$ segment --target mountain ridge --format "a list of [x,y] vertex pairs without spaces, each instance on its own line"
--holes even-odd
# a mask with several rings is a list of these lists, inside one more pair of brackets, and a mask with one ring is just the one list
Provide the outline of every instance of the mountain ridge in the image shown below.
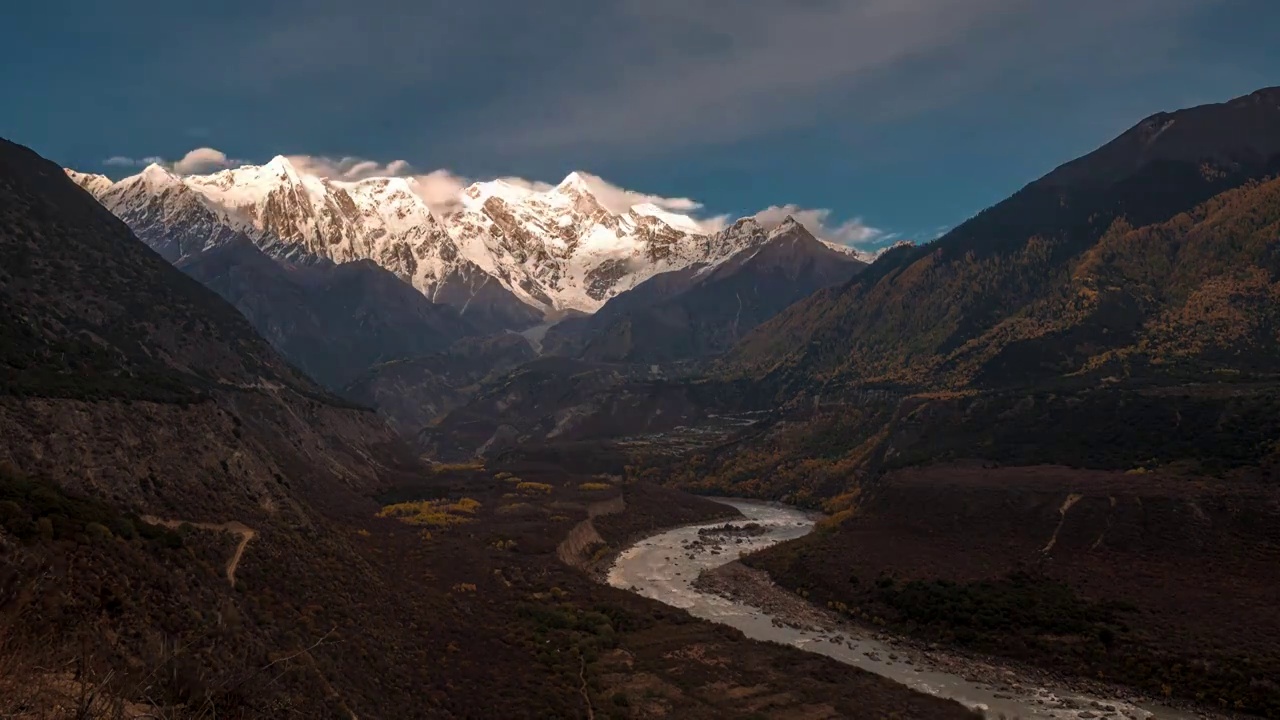
[[434,303],[370,260],[360,260],[338,265],[326,260],[308,264],[292,264],[271,259],[244,236],[180,259],[174,265],[235,305],[267,340],[313,379],[336,391],[378,363],[440,351],[460,338],[484,334],[484,330],[459,314],[451,305]]
[[722,260],[744,249],[691,218],[644,201],[624,208],[607,208],[598,198],[598,178],[574,171],[556,186],[522,186],[503,179],[473,183],[461,193],[458,206],[437,214],[419,195],[415,178],[377,177],[354,181],[334,180],[300,172],[286,157],[278,156],[262,166],[246,165],[209,174],[179,176],[155,164],[119,181],[67,169],[68,175],[134,228],[137,233],[171,260],[247,235],[269,256],[292,262],[373,260],[435,301],[452,305],[465,315],[476,302],[492,309],[493,324],[517,330],[535,324],[539,317],[595,312],[608,300],[658,274]]
[[[754,221],[741,221],[733,227],[745,234],[744,249],[727,259],[683,272],[665,292],[655,291],[612,313],[602,311],[590,319],[582,358],[595,361],[662,362],[701,357],[721,352],[784,308],[820,289],[848,281],[867,266],[862,260],[827,247],[791,216],[767,233]],[[657,275],[631,292],[640,292],[665,277]],[[628,292],[614,302],[628,299]]]
[[[1099,243],[1114,257],[1113,244],[1132,230],[1152,228],[1150,239],[1135,248],[1140,262],[1167,268],[1182,218],[1211,212],[1214,200],[1280,173],[1280,102],[1271,102],[1280,95],[1274,88],[1231,101],[1165,114],[1160,122],[1199,128],[1190,140],[1167,134],[1172,150],[1133,141],[1145,133],[1157,133],[1146,119],[1110,143],[1057,169],[927,245],[886,253],[864,273],[843,288],[822,290],[765,323],[733,349],[723,369],[730,373],[772,378],[782,386],[801,387],[821,378],[821,384],[894,386],[904,388],[956,388],[980,377],[991,383],[998,376],[971,363],[999,359],[1001,352],[1030,351],[1025,330],[1038,323],[1061,327],[1056,340],[1041,338],[1034,373],[1024,373],[1024,382],[1077,371],[1097,349],[1115,345],[1123,333],[1138,332],[1137,323],[1152,322],[1152,305],[1141,311],[1121,278],[1081,288],[1078,273],[1098,265]],[[1267,267],[1266,253],[1239,260]],[[1258,133],[1241,133],[1240,113]],[[1260,192],[1253,193],[1261,211],[1271,206]],[[1079,326],[1060,323],[1069,308]],[[1073,293],[1080,298],[1074,310],[1070,300]],[[1086,305],[1095,309],[1078,315]]]

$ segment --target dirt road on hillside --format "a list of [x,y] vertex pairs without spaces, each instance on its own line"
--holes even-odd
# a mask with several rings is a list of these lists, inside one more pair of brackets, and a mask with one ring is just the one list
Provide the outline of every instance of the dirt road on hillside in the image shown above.
[[172,529],[176,529],[185,524],[202,529],[233,533],[240,536],[240,540],[232,556],[226,564],[226,576],[233,589],[235,585],[235,574],[246,547],[250,541],[256,537],[257,532],[242,523],[235,521],[220,523],[194,522],[172,519],[164,519],[153,516],[143,516],[142,519],[149,524],[158,525]]

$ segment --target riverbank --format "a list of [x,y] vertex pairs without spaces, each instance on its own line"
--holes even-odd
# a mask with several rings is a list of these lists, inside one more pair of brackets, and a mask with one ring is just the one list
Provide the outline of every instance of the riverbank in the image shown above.
[[[727,618],[723,612],[733,613],[738,606],[690,589],[690,584],[708,564],[731,560],[737,554],[808,533],[814,518],[789,507],[733,500],[724,508],[742,516],[727,523],[722,519],[707,520],[649,534],[624,547],[608,573],[608,584],[637,599],[657,600],[664,607],[677,609],[668,616],[681,630],[665,628],[647,633],[653,643],[677,644],[682,634],[704,626],[722,640],[737,640],[734,653],[714,652],[702,644],[679,643],[683,646],[661,655],[665,658],[686,657],[698,663],[736,673],[767,671],[788,684],[768,688],[739,681],[735,687],[724,685],[712,688],[720,697],[736,698],[753,707],[753,717],[799,718],[963,718],[977,720],[982,717],[951,696],[910,687],[880,674],[850,667],[839,659],[767,635],[768,627],[753,627],[751,617]],[[808,701],[793,712],[782,710],[778,703],[794,703],[802,681],[845,686],[849,692],[836,700]],[[630,688],[636,673],[629,671],[609,680]],[[626,513],[598,518],[602,520],[623,517]]]
[[[863,652],[870,660],[956,675],[969,682],[988,688],[1000,699],[1012,699],[1018,694],[1030,694],[1032,702],[1047,709],[1075,711],[1078,718],[1139,718],[1144,716],[1133,708],[1154,707],[1158,701],[1122,686],[1061,676],[1038,668],[1018,665],[953,650],[884,632],[872,626],[853,623],[779,586],[763,571],[734,561],[702,572],[692,585],[696,589],[756,608],[771,617],[775,626],[809,631],[823,635],[828,641],[853,646],[851,638],[868,637],[888,648],[888,652],[871,650]],[[1200,718],[1219,720],[1236,717],[1183,705],[1180,709]],[[1077,699],[1072,696],[1098,696],[1115,698],[1116,702]],[[1158,713],[1147,717],[1161,717]]]
[[641,483],[625,485],[621,494],[624,510],[600,514],[590,519],[598,544],[583,549],[583,559],[575,565],[586,572],[595,581],[606,584],[608,572],[623,551],[645,538],[669,529],[717,520],[734,521],[742,519],[742,514],[731,505],[661,486]]
[[[696,617],[737,628],[748,637],[794,647],[835,660],[915,691],[957,701],[992,718],[1075,720],[1093,718],[1113,720],[1192,720],[1199,717],[1225,717],[1191,712],[1150,703],[1129,690],[1102,683],[1066,683],[1046,674],[1005,662],[913,642],[843,618],[775,585],[766,574],[734,562],[739,558],[807,536],[814,527],[814,517],[794,508],[743,501],[730,501],[746,518],[732,524],[739,529],[725,533],[723,524],[711,522],[672,529],[641,540],[623,552],[609,574],[610,584],[685,610]],[[767,532],[741,531],[758,522]]]
[[766,571],[780,585],[854,621],[966,653],[1039,668],[1054,675],[1122,685],[1165,703],[1261,717],[1280,718],[1280,617],[1274,609],[1280,559],[1280,495],[1274,487],[1226,478],[1206,480],[1049,467],[995,468],[954,464],[903,469],[884,476],[849,517],[825,530],[744,558],[744,564]]

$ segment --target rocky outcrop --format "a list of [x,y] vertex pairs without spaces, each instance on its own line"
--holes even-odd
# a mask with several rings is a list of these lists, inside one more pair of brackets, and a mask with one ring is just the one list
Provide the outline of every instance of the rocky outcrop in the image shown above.
[[593,551],[606,544],[593,523],[593,518],[623,512],[626,508],[626,503],[622,494],[610,499],[587,505],[587,518],[575,525],[557,547],[557,556],[564,563],[582,570],[593,570]]

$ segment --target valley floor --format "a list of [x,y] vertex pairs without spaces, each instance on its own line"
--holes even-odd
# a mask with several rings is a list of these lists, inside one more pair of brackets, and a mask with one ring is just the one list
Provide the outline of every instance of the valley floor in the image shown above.
[[[574,474],[549,464],[512,465],[506,467],[455,469],[430,491],[450,496],[463,491],[480,506],[469,521],[438,532],[424,543],[421,529],[400,523],[377,523],[369,527],[377,561],[429,575],[437,586],[456,588],[478,628],[502,637],[508,651],[484,657],[491,667],[525,667],[543,677],[563,705],[555,717],[632,718],[790,718],[973,717],[958,704],[920,694],[866,672],[852,672],[837,662],[790,648],[748,640],[738,631],[692,618],[686,612],[599,583],[588,573],[634,538],[668,527],[726,517],[726,506],[676,491],[648,485],[622,485],[618,477]],[[592,518],[594,538],[580,532],[590,507],[612,507]],[[425,489],[402,488],[388,503],[424,493]],[[568,558],[563,539],[577,539]]]
[[[763,571],[734,562],[702,574],[695,586],[703,590],[761,610],[785,626],[813,631],[835,639],[862,637],[870,638],[887,649],[868,653],[870,662],[931,671],[956,676],[990,693],[998,700],[1012,700],[1030,696],[1028,701],[1042,707],[1044,712],[1075,716],[1074,710],[1102,717],[1132,718],[1146,716],[1139,708],[1160,706],[1161,701],[1125,687],[1097,680],[1075,678],[1034,666],[970,652],[889,632],[872,624],[854,620],[830,609],[822,608],[779,586]],[[1224,718],[1229,716],[1215,710],[1188,706],[1184,717]],[[1074,699],[1076,695],[1115,698],[1108,701]],[[1157,711],[1152,717],[1167,718],[1168,714]]]

